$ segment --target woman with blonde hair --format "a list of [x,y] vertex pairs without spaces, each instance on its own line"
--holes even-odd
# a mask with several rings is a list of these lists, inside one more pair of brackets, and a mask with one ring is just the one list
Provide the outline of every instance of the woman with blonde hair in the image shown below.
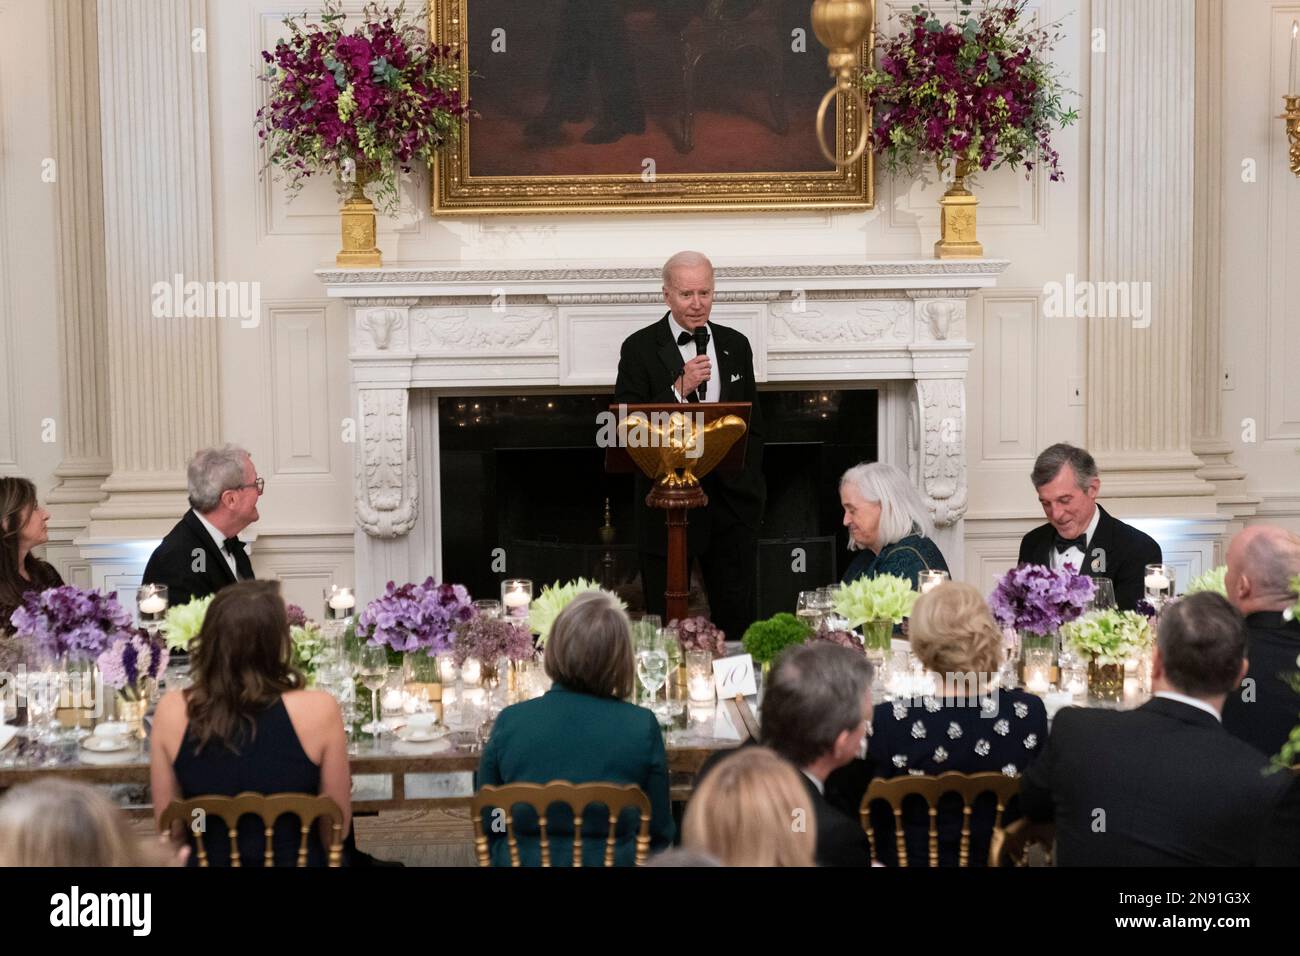
[[761,746],[746,746],[719,761],[703,779],[688,803],[683,825],[683,847],[712,856],[725,866],[782,867],[813,867],[817,832],[814,805],[794,766],[769,749]]
[[0,867],[120,867],[157,866],[175,862],[161,846],[154,844],[132,832],[122,811],[98,792],[87,785],[57,778],[43,778],[32,783],[16,786],[0,800]]
[[[919,596],[911,614],[909,636],[912,650],[934,680],[934,692],[919,698],[901,698],[875,707],[870,751],[877,776],[936,775],[953,771],[968,774],[993,771],[1017,778],[1040,753],[1047,739],[1048,723],[1042,700],[1022,690],[999,688],[996,678],[1003,659],[1004,639],[979,591],[967,583],[947,582]],[[960,833],[960,801],[953,796],[954,804],[940,803],[940,864],[956,863]],[[985,860],[993,822],[992,794],[978,800],[972,818],[971,860],[978,862]],[[918,804],[904,814],[909,863],[923,866],[928,859],[925,815]],[[876,853],[888,860],[893,853],[892,823],[879,804],[873,808],[873,820],[877,821]]]
[[[509,706],[498,715],[480,761],[478,784],[546,783],[561,780],[576,784],[599,782],[636,785],[648,796],[651,806],[650,837],[652,851],[668,847],[674,834],[665,747],[657,719],[649,709],[627,702],[635,688],[635,663],[628,617],[614,596],[602,590],[580,593],[555,619],[545,646],[545,671],[554,683],[543,697]],[[552,864],[566,867],[572,860],[573,816],[565,807],[551,807],[547,829]],[[605,812],[593,806],[583,818],[583,866],[602,866],[609,823]],[[535,813],[520,805],[513,816],[521,863],[529,867],[540,863],[539,829]],[[617,823],[615,864],[632,865],[635,856],[636,812],[627,809]],[[494,866],[511,864],[506,835],[485,810],[484,819]]]

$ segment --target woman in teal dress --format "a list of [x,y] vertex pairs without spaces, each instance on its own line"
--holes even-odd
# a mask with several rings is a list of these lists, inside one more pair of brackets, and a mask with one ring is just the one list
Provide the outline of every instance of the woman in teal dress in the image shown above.
[[[480,762],[478,785],[549,782],[634,784],[647,794],[651,805],[650,839],[652,852],[670,846],[675,830],[671,810],[666,753],[662,733],[653,711],[624,701],[634,693],[635,667],[628,617],[615,600],[603,591],[581,593],[555,619],[545,649],[545,670],[555,683],[543,697],[506,707],[498,716]],[[548,815],[548,838],[553,865],[569,866],[572,858],[573,816],[567,808],[555,804]],[[609,815],[594,805],[583,817],[583,866],[602,866]],[[514,825],[522,865],[535,866],[541,862],[538,820],[532,810],[521,805],[515,808]],[[615,865],[633,865],[635,853],[636,813],[627,809],[617,823]],[[504,827],[493,826],[489,811],[484,810],[484,825],[494,866],[511,865]]]
[[843,523],[849,529],[849,549],[861,552],[851,561],[842,578],[845,584],[864,576],[872,577],[888,574],[908,579],[915,590],[919,585],[919,573],[925,570],[949,571],[944,557],[932,539],[932,523],[920,494],[904,472],[890,464],[875,462],[859,464],[845,472],[840,482],[840,495],[844,513]]

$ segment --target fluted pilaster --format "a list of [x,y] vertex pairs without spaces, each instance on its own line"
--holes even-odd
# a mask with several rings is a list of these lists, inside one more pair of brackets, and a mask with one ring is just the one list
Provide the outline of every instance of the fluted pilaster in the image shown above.
[[[1088,320],[1088,446],[1101,462],[1106,497],[1183,498],[1169,507],[1176,511],[1201,511],[1213,504],[1186,500],[1214,494],[1214,487],[1195,475],[1202,465],[1191,450],[1197,396],[1205,387],[1192,381],[1192,350],[1195,306],[1193,273],[1194,177],[1196,118],[1196,0],[1094,0],[1092,29],[1101,29],[1106,49],[1093,54],[1090,96],[1089,273],[1098,306],[1117,287],[1129,291],[1128,310],[1102,309]],[[1136,314],[1144,301],[1146,315]]]
[[59,481],[48,496],[56,522],[71,528],[85,527],[90,505],[106,497],[100,486],[112,470],[107,372],[106,281],[100,125],[98,30],[96,5],[78,0],[51,0],[51,32],[53,40],[54,106],[51,122],[55,145],[59,343],[62,356],[63,413],[59,435],[64,457],[54,472]]
[[219,440],[218,322],[230,319],[154,316],[153,284],[181,275],[185,282],[214,280],[211,172],[205,0],[99,0],[98,13],[107,286],[108,388],[112,426],[113,472],[103,487],[110,497],[92,511],[91,537],[143,535],[165,529],[184,508],[184,466],[195,449]]

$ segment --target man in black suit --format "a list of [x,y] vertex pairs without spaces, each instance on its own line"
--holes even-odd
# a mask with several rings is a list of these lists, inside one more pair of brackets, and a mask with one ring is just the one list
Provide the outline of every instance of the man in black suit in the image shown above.
[[264,489],[264,480],[258,477],[250,456],[244,449],[229,444],[220,448],[209,448],[198,451],[187,467],[187,483],[191,508],[167,535],[152,554],[144,571],[143,583],[168,585],[170,605],[176,606],[207,596],[236,581],[255,579],[245,543],[238,539],[239,533],[259,518],[257,503]]
[[1117,607],[1122,610],[1134,610],[1144,593],[1145,565],[1162,563],[1161,548],[1150,536],[1113,517],[1097,504],[1100,482],[1096,462],[1086,450],[1061,442],[1043,451],[1036,460],[1031,479],[1048,522],[1023,536],[1017,563],[1046,565],[1058,570],[1068,564],[1081,573],[1113,581]]
[[819,866],[871,866],[870,847],[860,823],[832,805],[825,797],[825,782],[830,773],[862,755],[872,711],[871,693],[872,667],[860,653],[823,641],[786,649],[772,668],[763,699],[761,731],[763,743],[800,768],[815,813],[817,832],[816,858]]
[[1287,773],[1267,773],[1267,761],[1258,751],[1226,732],[1219,720],[1225,697],[1239,684],[1246,671],[1244,622],[1227,601],[1215,593],[1198,593],[1167,606],[1162,612],[1152,671],[1153,699],[1132,712],[1092,708],[1065,708],[1056,715],[1046,749],[1022,778],[1021,808],[1033,822],[1055,822],[1059,866],[1249,866],[1261,859],[1263,831],[1291,778]]
[[[682,251],[668,260],[663,269],[663,293],[670,310],[657,322],[630,335],[622,345],[615,389],[616,403],[752,402],[744,468],[737,476],[710,474],[701,481],[710,504],[689,513],[688,552],[700,559],[712,620],[730,639],[739,640],[756,614],[757,535],[765,503],[765,484],[762,471],[763,427],[753,368],[752,348],[743,333],[709,322],[715,282],[711,262],[700,253]],[[639,474],[636,486],[636,517],[638,548],[647,611],[662,616],[665,612],[667,534],[664,511],[643,505],[651,483]],[[693,332],[702,328],[709,332],[706,355],[697,355]]]
[[1300,573],[1300,536],[1280,528],[1262,525],[1249,527],[1234,537],[1228,548],[1225,581],[1228,601],[1245,617],[1248,638],[1247,655],[1250,667],[1243,685],[1227,697],[1223,710],[1223,723],[1228,732],[1257,748],[1267,756],[1277,755],[1293,729],[1300,723],[1300,696],[1293,681],[1300,676],[1300,621],[1284,618],[1284,611],[1298,602],[1291,583]]

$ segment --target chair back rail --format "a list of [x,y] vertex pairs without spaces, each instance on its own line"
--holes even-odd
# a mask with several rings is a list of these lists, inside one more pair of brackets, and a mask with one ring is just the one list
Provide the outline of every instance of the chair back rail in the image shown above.
[[639,816],[635,853],[635,865],[642,866],[649,854],[650,801],[638,786],[606,783],[575,784],[559,779],[545,784],[521,783],[499,786],[483,786],[475,795],[470,806],[477,860],[481,867],[491,866],[488,836],[483,829],[482,815],[484,810],[502,810],[511,867],[522,866],[515,828],[514,807],[521,804],[528,806],[537,814],[541,865],[546,868],[552,866],[552,848],[549,833],[549,808],[557,803],[568,806],[573,814],[572,866],[582,867],[582,828],[586,807],[603,804],[609,812],[609,831],[605,842],[604,867],[613,867],[615,859],[618,818],[625,809],[636,809]]
[[877,837],[871,821],[870,808],[876,801],[883,801],[889,806],[893,817],[898,865],[905,868],[908,864],[903,815],[904,802],[911,797],[922,797],[928,805],[928,864],[933,867],[939,866],[939,845],[938,812],[940,799],[948,793],[956,793],[963,801],[958,866],[965,867],[970,865],[971,815],[976,798],[992,792],[997,800],[994,833],[1001,830],[1006,807],[1010,799],[1019,794],[1020,780],[997,772],[987,772],[968,775],[957,772],[948,772],[936,776],[905,776],[888,779],[873,779],[864,795],[859,811],[861,823],[867,835],[873,860],[880,861]]
[[[251,814],[262,821],[266,844],[262,863],[267,867],[274,866],[274,849],[272,840],[275,823],[284,815],[298,815],[300,822],[300,836],[295,866],[306,867],[308,859],[308,841],[311,828],[322,818],[329,820],[328,867],[342,866],[343,828],[343,812],[335,801],[328,796],[293,793],[267,795],[253,792],[244,792],[232,797],[221,795],[203,795],[186,800],[173,801],[163,812],[160,819],[160,830],[169,832],[173,824],[179,822],[191,832],[194,837],[198,866],[209,867],[210,861],[205,840],[207,819],[215,817],[225,823],[230,841],[231,867],[242,867],[238,841],[238,828],[242,818]],[[201,811],[205,825],[196,829],[193,825],[196,811]]]

